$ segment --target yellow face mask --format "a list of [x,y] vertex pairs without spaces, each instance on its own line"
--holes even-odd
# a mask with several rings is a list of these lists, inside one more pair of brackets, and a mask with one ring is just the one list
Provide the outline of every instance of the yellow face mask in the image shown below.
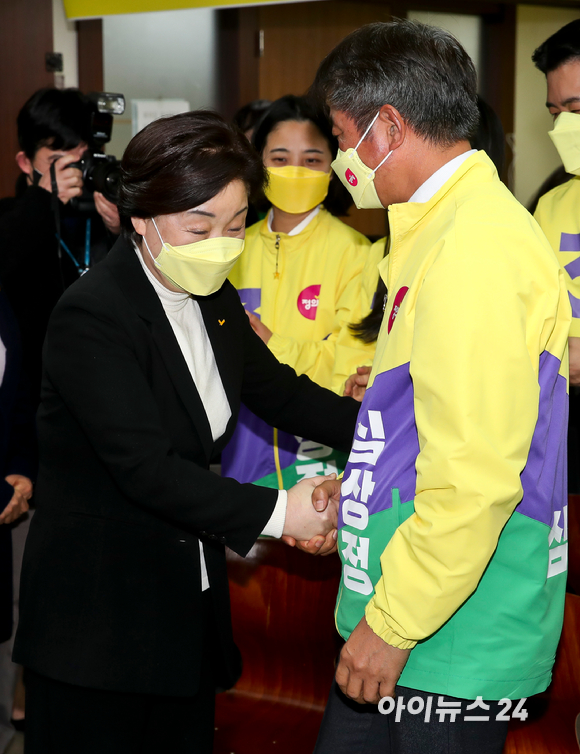
[[208,296],[218,291],[224,283],[228,275],[244,248],[245,239],[223,237],[211,238],[184,245],[172,246],[164,242],[162,238],[154,218],[152,218],[154,226],[161,241],[162,248],[157,258],[153,257],[145,236],[142,237],[155,266],[172,282],[185,291],[198,296]]
[[307,212],[313,209],[321,203],[327,195],[330,181],[332,176],[332,170],[327,173],[299,166],[284,166],[282,167],[268,167],[269,182],[265,190],[265,195],[272,205],[285,212],[296,214]]
[[565,168],[568,173],[580,175],[580,114],[566,112],[562,112],[558,116],[555,121],[553,130],[548,132],[559,154]]

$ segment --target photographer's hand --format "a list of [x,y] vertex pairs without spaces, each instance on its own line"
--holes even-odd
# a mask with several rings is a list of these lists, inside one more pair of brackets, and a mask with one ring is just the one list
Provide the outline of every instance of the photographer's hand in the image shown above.
[[106,199],[103,194],[95,191],[94,194],[94,199],[96,208],[102,219],[107,229],[112,233],[117,235],[120,233],[121,229],[119,214],[116,205]]
[[[72,150],[67,154],[55,160],[55,174],[58,187],[58,197],[64,205],[74,197],[81,195],[83,186],[82,173],[78,168],[70,167],[71,163],[78,162],[85,148],[79,148]],[[52,189],[50,171],[46,170],[39,181],[38,186],[52,194]]]

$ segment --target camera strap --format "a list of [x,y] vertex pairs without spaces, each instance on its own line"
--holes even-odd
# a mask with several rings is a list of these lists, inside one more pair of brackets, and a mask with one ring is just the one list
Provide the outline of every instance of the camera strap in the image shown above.
[[64,293],[65,287],[62,265],[62,258],[61,243],[62,245],[61,233],[60,212],[58,194],[58,186],[56,178],[56,170],[55,165],[56,161],[51,162],[50,169],[49,169],[51,181],[51,204],[55,219],[56,233],[58,245],[57,246],[57,251],[59,266],[60,282]]

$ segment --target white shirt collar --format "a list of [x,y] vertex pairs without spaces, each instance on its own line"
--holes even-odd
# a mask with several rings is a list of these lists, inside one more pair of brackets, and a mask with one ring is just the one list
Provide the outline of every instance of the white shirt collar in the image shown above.
[[[320,211],[321,205],[319,205],[313,209],[294,229],[286,235],[293,236],[297,235],[302,232]],[[268,214],[267,219],[267,226],[269,232],[274,232],[272,229],[273,212],[273,208],[271,208]]]
[[454,158],[441,167],[426,180],[414,193],[408,201],[411,202],[424,203],[430,200],[449,179],[466,159],[477,152],[478,150],[472,149]]

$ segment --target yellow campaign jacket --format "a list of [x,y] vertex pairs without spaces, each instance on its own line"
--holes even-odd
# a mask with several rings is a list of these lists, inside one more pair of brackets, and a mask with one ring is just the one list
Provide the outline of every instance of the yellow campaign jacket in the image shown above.
[[349,340],[336,349],[339,332],[353,319],[353,310],[358,310],[362,271],[366,262],[370,243],[367,238],[328,213],[322,208],[304,230],[295,236],[269,231],[266,218],[247,229],[245,250],[228,277],[238,290],[245,308],[257,314],[274,334],[267,345],[278,360],[293,367],[298,374],[305,374],[320,385],[339,391],[345,373],[347,377],[366,356],[364,346],[356,341]]
[[550,191],[540,199],[534,216],[541,227],[554,251],[563,270],[572,310],[572,322],[570,330],[570,337],[580,337],[580,177],[576,177]]
[[368,388],[360,409],[357,431],[342,483],[338,542],[343,568],[336,615],[339,632],[347,639],[364,614],[374,632],[394,647],[414,648],[400,681],[403,686],[468,698],[527,695],[547,686],[562,620],[566,573],[566,448],[569,303],[562,272],[539,226],[501,183],[488,156],[480,152],[468,158],[429,202],[392,205],[389,209],[391,251],[379,266],[389,293]]

